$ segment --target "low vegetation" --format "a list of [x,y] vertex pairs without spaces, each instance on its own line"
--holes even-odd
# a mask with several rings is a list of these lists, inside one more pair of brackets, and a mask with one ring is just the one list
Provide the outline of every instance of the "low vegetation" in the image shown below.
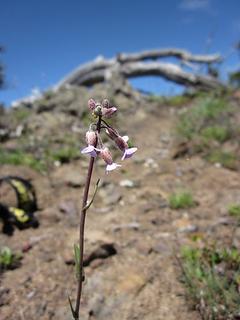
[[16,165],[20,165],[27,166],[39,172],[46,172],[48,166],[52,164],[57,161],[61,164],[64,163],[68,163],[71,161],[80,157],[80,149],[78,146],[71,144],[63,144],[62,147],[56,146],[51,144],[44,146],[38,146],[34,148],[29,149],[26,145],[19,143],[19,148],[11,150],[0,148],[0,164]]
[[24,165],[28,166],[37,171],[44,171],[45,167],[44,162],[39,159],[35,158],[32,154],[25,152],[24,151],[20,149],[12,150],[7,150],[1,149],[0,152],[0,163],[1,165],[5,164],[12,165]]
[[170,194],[169,202],[170,208],[175,209],[184,209],[196,206],[191,193],[187,192],[179,192],[171,195]]
[[238,161],[239,161],[237,157],[234,153],[230,152],[225,152],[219,149],[215,149],[217,150],[210,150],[208,154],[206,155],[206,159],[211,163],[215,164],[217,163],[221,165],[226,168],[230,169],[235,170],[238,168]]
[[150,102],[158,102],[158,103],[167,105],[175,107],[182,106],[185,104],[189,103],[191,100],[191,96],[187,95],[180,95],[166,96],[150,95],[149,98]]
[[181,254],[181,265],[183,273],[183,281],[187,288],[187,293],[195,308],[199,310],[203,320],[223,320],[238,319],[240,312],[240,296],[239,292],[240,284],[240,271],[239,267],[240,259],[240,254],[236,248],[217,248],[216,246],[206,245],[202,248],[183,247]]
[[177,136],[180,141],[184,141],[188,143],[188,149],[190,154],[198,153],[202,153],[206,160],[212,163],[218,163],[227,168],[234,170],[238,168],[237,164],[239,160],[236,150],[230,152],[228,149],[225,149],[225,143],[228,142],[235,141],[239,134],[238,124],[235,115],[239,111],[230,104],[227,97],[222,96],[200,96],[200,98],[196,99],[194,106],[184,111],[180,115],[176,130]]
[[199,137],[206,136],[207,131],[207,137],[214,138],[219,137],[219,132],[221,132],[220,135],[221,136],[223,131],[225,132],[229,127],[229,121],[227,116],[230,111],[230,107],[224,99],[208,97],[206,98],[200,98],[193,107],[184,112],[180,117],[179,122],[177,126],[177,131],[180,136],[188,140],[193,140]]
[[0,250],[0,272],[13,269],[19,266],[20,265],[21,255],[19,254],[13,253],[13,251],[8,247],[2,247]]
[[28,119],[28,118],[31,114],[31,110],[27,108],[21,107],[22,108],[18,108],[12,112],[12,116],[13,120],[15,118],[18,122],[22,122],[27,119]]
[[229,215],[233,216],[237,218],[240,218],[240,204],[233,204],[229,206],[228,211]]

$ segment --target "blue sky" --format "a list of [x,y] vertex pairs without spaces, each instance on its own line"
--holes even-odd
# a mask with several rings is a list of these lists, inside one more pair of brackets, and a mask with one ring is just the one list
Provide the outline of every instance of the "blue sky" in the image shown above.
[[[195,53],[220,52],[228,57],[221,70],[225,73],[239,64],[240,60],[236,53],[230,54],[234,43],[240,40],[240,0],[234,0],[130,0],[124,0],[118,1],[112,0],[93,0],[89,1],[75,0],[0,0],[1,4],[0,19],[0,42],[6,49],[5,53],[1,55],[1,60],[6,67],[7,85],[5,89],[0,91],[0,100],[6,104],[30,94],[33,88],[46,89],[57,82],[65,75],[81,64],[95,58],[99,54],[110,57],[119,52],[133,52],[141,50],[154,48],[175,47],[184,48]],[[140,86],[144,89],[167,94],[178,91],[177,87],[163,80],[150,77],[133,81],[134,85]]]

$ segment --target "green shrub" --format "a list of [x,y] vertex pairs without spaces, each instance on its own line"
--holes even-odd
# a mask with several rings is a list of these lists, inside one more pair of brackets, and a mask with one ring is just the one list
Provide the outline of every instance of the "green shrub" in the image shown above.
[[189,192],[178,192],[180,193],[175,193],[170,196],[169,201],[170,208],[175,209],[181,209],[193,207],[195,206],[195,203],[192,196]]
[[228,111],[229,113],[229,107],[224,99],[211,98],[205,98],[199,99],[195,106],[189,109],[180,116],[179,121],[177,127],[177,133],[182,137],[188,140],[193,140],[197,136],[198,138],[199,133],[206,128],[210,126],[214,126],[218,125],[218,122],[226,122],[226,125],[228,125],[227,119],[225,116]]
[[218,142],[222,143],[229,139],[230,137],[230,132],[228,128],[223,126],[216,125],[214,126],[209,126],[205,128],[201,131],[201,136],[207,140],[207,141],[212,140],[218,141]]

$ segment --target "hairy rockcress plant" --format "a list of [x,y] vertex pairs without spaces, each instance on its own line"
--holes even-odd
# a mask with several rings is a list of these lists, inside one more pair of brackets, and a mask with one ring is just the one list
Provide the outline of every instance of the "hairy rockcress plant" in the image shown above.
[[112,155],[108,147],[105,146],[101,138],[101,133],[104,132],[121,152],[122,154],[121,160],[127,159],[133,156],[137,149],[137,148],[128,145],[129,140],[128,136],[121,136],[116,129],[111,126],[105,119],[111,118],[117,111],[116,107],[110,105],[109,101],[105,99],[100,103],[92,99],[88,100],[88,106],[93,116],[96,120],[96,122],[90,124],[88,131],[86,133],[86,140],[87,146],[81,150],[81,154],[85,154],[90,157],[84,192],[83,197],[82,208],[80,216],[79,241],[79,246],[74,246],[75,260],[78,282],[76,303],[74,309],[69,296],[69,302],[74,319],[79,319],[80,302],[82,291],[82,284],[84,280],[83,264],[84,242],[84,231],[86,212],[93,202],[98,187],[99,179],[96,185],[92,200],[88,203],[88,196],[92,175],[94,162],[97,157],[100,157],[106,164],[106,174],[122,166],[119,164],[114,162]]

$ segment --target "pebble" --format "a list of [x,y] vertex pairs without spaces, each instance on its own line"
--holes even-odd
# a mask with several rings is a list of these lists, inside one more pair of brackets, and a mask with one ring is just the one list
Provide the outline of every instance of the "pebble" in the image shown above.
[[74,172],[74,173],[67,175],[64,180],[67,185],[73,188],[80,188],[84,186],[85,182],[85,178],[81,175],[79,175]]
[[181,233],[188,232],[196,232],[198,229],[198,227],[190,222],[190,220],[185,216],[181,217],[183,218],[178,219],[173,222],[173,226],[177,228],[177,231]]
[[157,163],[154,159],[150,158],[147,158],[144,163],[144,167],[150,168],[155,169],[153,168],[158,168],[158,164]]
[[114,184],[110,183],[111,184],[108,184],[101,189],[100,188],[99,194],[102,198],[106,206],[113,205],[117,203],[122,199],[122,195],[118,190]]
[[137,222],[133,222],[131,223],[125,224],[121,224],[117,225],[112,228],[114,232],[118,231],[122,229],[128,229],[137,230],[135,231],[139,230],[140,226],[141,225]]
[[134,181],[126,179],[125,180],[121,180],[119,184],[121,186],[119,187],[131,188],[135,188],[140,186],[140,183],[138,181]]

